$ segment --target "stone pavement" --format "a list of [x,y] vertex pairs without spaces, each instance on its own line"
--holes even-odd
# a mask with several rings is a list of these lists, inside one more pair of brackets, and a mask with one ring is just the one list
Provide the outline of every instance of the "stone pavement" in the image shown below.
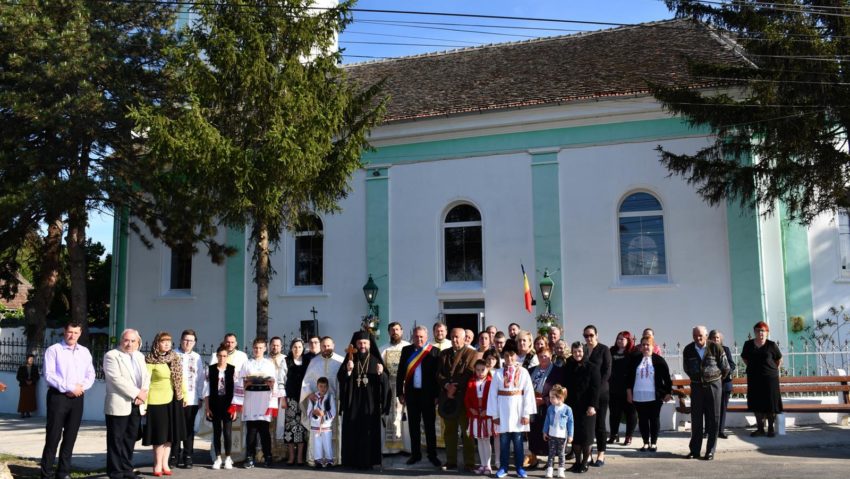
[[[815,426],[789,426],[786,435],[769,438],[764,437],[754,438],[749,436],[750,429],[733,429],[729,439],[718,439],[717,455],[719,461],[726,454],[761,452],[775,456],[796,456],[795,450],[829,447],[841,452],[845,458],[850,458],[850,426],[829,425],[824,424]],[[21,419],[11,415],[0,415],[0,453],[36,460],[41,456],[44,436],[44,418]],[[75,469],[94,471],[102,471],[105,467],[105,434],[104,422],[83,422],[76,444],[73,462]],[[675,458],[686,455],[688,451],[689,432],[662,432],[658,444],[659,450],[656,457],[665,458]],[[411,467],[404,464],[408,457],[401,455],[385,456],[384,470],[393,470],[393,475],[419,475],[436,473],[435,469],[425,460]],[[606,462],[612,464],[634,462],[648,455],[637,450],[642,443],[637,436],[631,446],[609,445]],[[209,443],[203,440],[196,440],[195,467],[193,471],[182,471],[178,474],[183,478],[196,477],[200,478],[209,476]],[[143,474],[149,474],[152,461],[151,449],[138,443],[134,462]],[[291,469],[280,466],[280,472]],[[243,473],[242,468],[233,471]],[[337,468],[332,472],[343,472]]]

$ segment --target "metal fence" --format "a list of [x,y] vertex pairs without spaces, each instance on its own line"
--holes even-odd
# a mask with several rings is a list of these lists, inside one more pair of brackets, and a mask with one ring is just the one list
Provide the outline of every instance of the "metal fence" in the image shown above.
[[[45,350],[54,343],[47,343],[34,349],[28,348],[26,339],[6,339],[0,340],[0,371],[7,372],[17,372],[18,368],[25,363],[26,358],[29,353],[35,354],[34,363],[39,366],[39,371],[43,372],[42,364]],[[87,347],[92,355],[97,380],[103,380],[102,364],[105,353],[112,349],[112,346],[95,344]],[[194,351],[198,352],[202,357],[212,357],[213,352],[218,348],[218,344],[200,344],[195,346]],[[145,342],[139,350],[145,354],[150,351],[150,343]]]
[[[813,345],[808,342],[797,343],[791,342],[786,345],[778,344],[783,355],[781,375],[786,376],[821,376],[836,375],[839,368],[847,374],[850,369],[850,341],[846,341],[842,344],[833,344]],[[682,359],[682,351],[685,346],[678,342],[675,346],[661,345],[662,353],[667,362],[672,374],[685,374]],[[740,348],[736,342],[729,346],[735,361],[736,367],[734,377],[746,377],[746,366],[740,358]]]

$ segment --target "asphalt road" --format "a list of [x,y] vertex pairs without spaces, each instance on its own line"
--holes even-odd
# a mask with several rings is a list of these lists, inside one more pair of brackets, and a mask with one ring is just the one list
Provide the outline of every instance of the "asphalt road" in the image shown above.
[[[850,451],[845,445],[791,449],[772,449],[760,451],[743,451],[719,453],[714,461],[688,460],[678,454],[659,452],[653,457],[638,453],[617,455],[610,454],[603,468],[591,468],[588,473],[580,475],[567,473],[567,477],[650,477],[654,479],[673,479],[709,477],[715,479],[742,478],[792,478],[797,479],[846,478],[850,472]],[[175,470],[173,477],[177,479],[207,479],[233,477],[260,479],[296,476],[300,479],[354,479],[384,477],[412,477],[425,476],[431,479],[474,477],[468,474],[449,474],[431,469],[423,462],[412,468],[404,466],[395,466],[382,472],[376,468],[372,471],[355,471],[339,468],[320,470],[309,468],[290,468],[282,466],[271,469],[258,467],[248,471],[238,467],[231,471],[213,471],[206,465],[199,465],[190,470]],[[34,463],[10,465],[13,477],[27,478],[39,476]],[[530,478],[542,478],[544,474],[542,469],[529,471]],[[142,468],[143,477],[151,477],[149,468]],[[102,472],[90,477],[106,477]],[[509,477],[515,477],[512,470]]]

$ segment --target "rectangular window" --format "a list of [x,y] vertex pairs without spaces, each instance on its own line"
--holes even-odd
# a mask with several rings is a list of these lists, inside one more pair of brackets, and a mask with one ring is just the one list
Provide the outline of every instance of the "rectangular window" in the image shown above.
[[313,232],[302,232],[295,235],[295,271],[294,286],[321,286],[323,283],[323,237],[321,233]]
[[845,211],[838,214],[839,238],[839,245],[840,261],[839,265],[840,269],[840,275],[843,277],[850,277],[850,219]]
[[663,216],[623,216],[619,217],[621,264],[621,275],[626,276],[635,276],[662,275],[666,274],[666,264],[664,238]]
[[169,290],[191,290],[192,261],[192,255],[189,253],[185,253],[175,250],[171,250],[170,278],[169,285]]

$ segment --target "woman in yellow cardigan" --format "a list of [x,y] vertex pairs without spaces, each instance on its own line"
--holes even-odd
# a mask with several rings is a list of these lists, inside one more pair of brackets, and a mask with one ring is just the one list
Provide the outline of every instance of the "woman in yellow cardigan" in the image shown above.
[[172,443],[182,441],[185,430],[182,409],[185,386],[182,380],[182,360],[172,349],[172,336],[164,331],[157,334],[151,347],[151,351],[146,355],[146,366],[151,375],[150,389],[148,394],[146,426],[144,430],[143,445],[153,445],[154,461],[153,475],[158,477],[163,475],[170,476],[172,472],[168,464],[168,460]]

